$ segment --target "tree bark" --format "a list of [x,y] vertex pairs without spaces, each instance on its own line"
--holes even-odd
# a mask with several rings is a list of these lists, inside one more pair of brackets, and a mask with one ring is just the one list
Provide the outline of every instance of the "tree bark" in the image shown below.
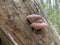
[[[10,40],[10,42],[14,43],[13,44],[9,43],[9,44],[14,45],[60,45],[60,39],[58,34],[53,26],[49,20],[46,14],[45,13],[45,12],[42,7],[39,0],[0,0],[0,30],[6,34],[4,35],[8,35],[6,37],[7,41]],[[30,25],[27,21],[25,17],[30,14],[34,14],[32,13],[37,14],[38,14],[42,16],[45,23],[46,22],[49,26],[48,27],[40,30],[41,31],[36,31],[32,29],[29,25]],[[6,39],[4,38],[2,38],[2,34],[1,37],[1,39]],[[8,44],[6,41],[7,44],[5,45],[9,45]]]

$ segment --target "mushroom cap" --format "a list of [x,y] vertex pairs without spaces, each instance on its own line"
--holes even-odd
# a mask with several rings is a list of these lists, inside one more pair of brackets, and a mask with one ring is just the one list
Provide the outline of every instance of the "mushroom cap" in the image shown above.
[[39,19],[34,22],[41,23],[44,21],[42,19]]
[[36,20],[41,18],[41,16],[39,15],[34,14],[26,16],[26,19],[30,21],[30,22],[34,22]]
[[32,27],[35,29],[39,29],[49,26],[45,23],[32,23],[31,26]]

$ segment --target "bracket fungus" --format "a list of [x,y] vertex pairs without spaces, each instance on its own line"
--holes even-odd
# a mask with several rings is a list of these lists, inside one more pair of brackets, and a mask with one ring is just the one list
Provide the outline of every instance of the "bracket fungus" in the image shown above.
[[42,17],[39,15],[34,14],[26,16],[26,19],[31,22],[30,26],[35,29],[37,29],[37,30],[48,26],[44,21],[43,23]]

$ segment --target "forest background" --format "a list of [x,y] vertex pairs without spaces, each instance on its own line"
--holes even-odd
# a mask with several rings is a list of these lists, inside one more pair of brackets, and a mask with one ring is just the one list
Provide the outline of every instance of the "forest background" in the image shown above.
[[57,30],[60,35],[60,0],[41,0],[42,7],[44,8],[49,18],[53,24],[56,29],[56,32]]

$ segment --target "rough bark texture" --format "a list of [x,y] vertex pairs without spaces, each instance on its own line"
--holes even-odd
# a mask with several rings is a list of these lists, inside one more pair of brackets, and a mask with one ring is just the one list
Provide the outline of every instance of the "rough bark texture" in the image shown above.
[[[6,45],[8,45],[9,42],[10,45],[60,45],[59,41],[60,43],[60,40],[59,35],[57,33],[49,20],[46,15],[43,9],[42,8],[41,3],[40,5],[40,1],[36,0],[0,0],[0,31],[4,33],[3,34],[3,36],[2,35],[2,34],[0,34],[1,36],[0,35],[1,39],[5,39],[6,37],[6,40],[4,42],[8,43]],[[49,26],[48,27],[43,29],[39,31],[35,31],[28,25],[30,25],[25,18],[27,15],[32,14],[34,13],[35,14],[40,14],[43,18],[44,22],[46,22]],[[5,34],[6,36],[5,37],[4,36]],[[8,42],[6,42],[7,39]],[[3,38],[1,37],[4,37],[5,38]],[[9,40],[11,41],[8,41]]]

